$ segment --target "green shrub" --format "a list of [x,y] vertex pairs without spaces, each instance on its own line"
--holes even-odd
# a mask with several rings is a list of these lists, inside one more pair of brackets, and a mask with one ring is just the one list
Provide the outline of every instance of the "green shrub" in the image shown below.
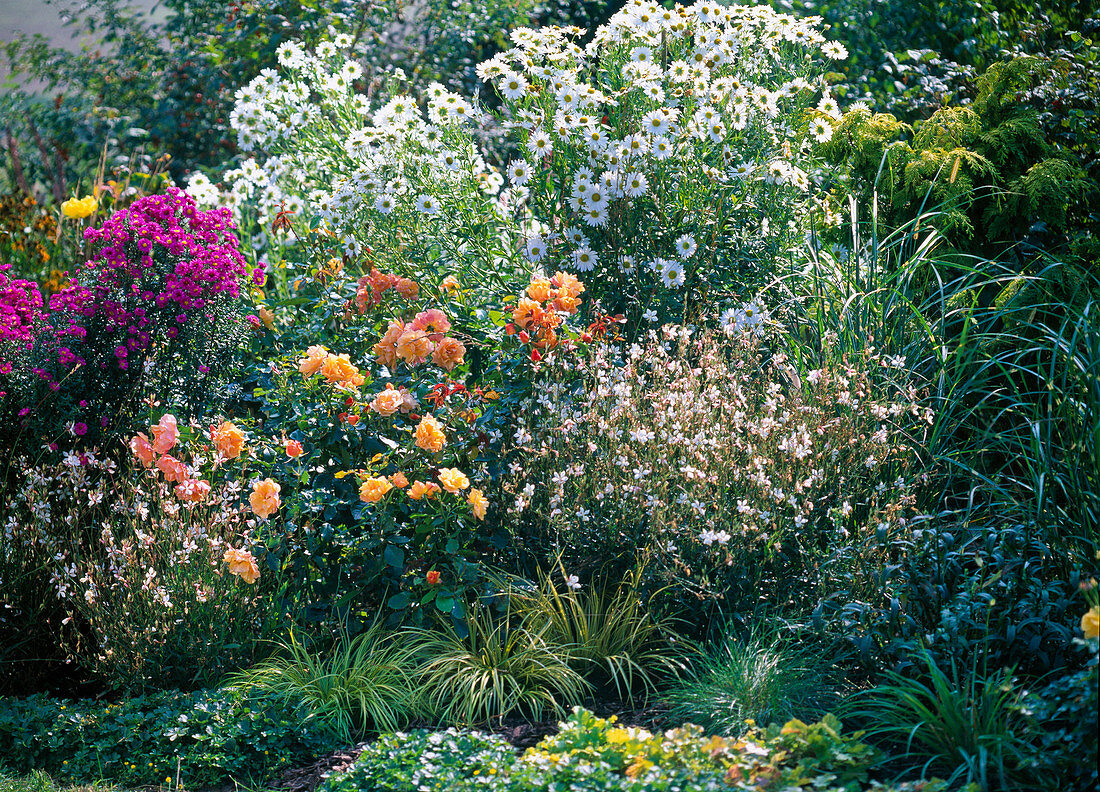
[[17,773],[40,769],[66,781],[110,781],[125,785],[204,787],[232,782],[257,783],[278,770],[309,759],[324,750],[327,733],[303,718],[299,710],[225,689],[184,694],[174,691],[122,700],[116,703],[54,699],[41,695],[20,699],[0,699],[0,762]]
[[710,733],[738,736],[754,723],[765,725],[786,722],[795,717],[818,717],[839,701],[836,689],[839,683],[832,663],[819,648],[804,643],[806,638],[779,626],[754,626],[741,635],[730,624],[695,662],[691,676],[672,684],[662,697],[668,704],[667,720],[671,723],[696,723]]

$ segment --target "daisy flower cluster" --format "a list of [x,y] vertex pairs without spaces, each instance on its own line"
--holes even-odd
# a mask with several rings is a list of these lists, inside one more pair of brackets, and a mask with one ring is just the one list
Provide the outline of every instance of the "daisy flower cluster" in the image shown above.
[[[586,276],[595,297],[621,300],[647,295],[661,303],[683,306],[688,288],[702,295],[748,279],[756,261],[786,249],[796,240],[810,192],[807,170],[813,141],[826,133],[807,129],[807,108],[835,106],[818,66],[837,52],[825,42],[813,19],[800,19],[760,6],[727,6],[703,1],[667,9],[645,0],[630,0],[583,48],[573,42],[580,31],[562,28],[513,30],[514,47],[479,65],[478,74],[503,97],[507,124],[515,134],[520,153],[504,169],[509,191],[523,199],[514,203],[542,230],[525,238],[522,251],[533,264],[568,262]],[[813,111],[814,124],[829,124],[830,115]]]
[[911,389],[878,387],[869,373],[881,368],[873,359],[811,371],[804,382],[781,355],[770,355],[757,333],[717,334],[668,324],[627,346],[595,344],[579,375],[583,386],[566,370],[550,378],[523,411],[510,446],[517,451],[503,484],[509,513],[526,527],[522,534],[545,537],[555,546],[584,548],[603,557],[649,553],[665,559],[664,569],[694,570],[699,575],[728,566],[739,553],[770,553],[779,547],[814,546],[822,536],[846,536],[884,530],[893,534],[907,531],[914,501],[914,439],[931,418]]
[[[428,234],[451,260],[499,255],[501,244],[491,226],[497,221],[494,195],[502,182],[479,151],[472,130],[484,117],[470,101],[434,82],[420,101],[405,91],[397,74],[385,83],[394,90],[378,99],[360,92],[362,73],[344,36],[308,52],[292,41],[281,45],[278,55],[281,71],[265,70],[237,93],[231,120],[240,148],[254,156],[227,177],[231,185],[226,199],[238,207],[256,206],[266,228],[280,211],[291,211],[303,234],[319,226],[334,235],[345,255],[355,257],[371,249],[382,256],[409,245],[410,238]],[[471,228],[488,223],[487,242],[471,240]],[[400,272],[401,259],[382,263]]]

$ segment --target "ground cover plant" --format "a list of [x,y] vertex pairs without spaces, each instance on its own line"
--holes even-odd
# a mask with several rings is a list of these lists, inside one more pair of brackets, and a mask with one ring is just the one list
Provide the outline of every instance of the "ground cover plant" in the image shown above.
[[[15,790],[94,782],[197,789],[230,783],[356,789],[907,790],[1094,789],[1100,597],[1100,286],[1094,265],[1092,128],[1076,114],[1090,83],[1077,69],[1096,49],[1082,32],[1051,58],[986,36],[964,63],[965,102],[863,78],[896,47],[762,5],[625,3],[487,8],[479,15],[462,5],[260,4],[170,4],[167,24],[147,22],[112,2],[94,3],[82,18],[119,37],[117,50],[81,63],[23,39],[8,49],[36,74],[49,64],[74,66],[52,111],[13,94],[0,106],[10,195],[0,206],[0,780]],[[150,68],[140,80],[114,85],[105,75],[130,68],[144,46]]]

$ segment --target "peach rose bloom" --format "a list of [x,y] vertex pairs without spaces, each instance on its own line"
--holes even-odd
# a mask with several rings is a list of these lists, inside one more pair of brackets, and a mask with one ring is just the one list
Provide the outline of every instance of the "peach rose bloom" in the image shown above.
[[574,276],[568,273],[561,272],[557,272],[551,280],[552,285],[569,295],[573,297],[577,297],[586,290],[583,284]]
[[471,485],[467,476],[456,468],[441,468],[438,474],[440,482],[444,489],[453,494],[457,494]]
[[568,294],[563,291],[551,302],[551,307],[556,311],[562,311],[572,315],[576,313],[580,302],[578,298]]
[[160,455],[166,453],[176,445],[179,436],[176,418],[171,414],[164,414],[158,424],[150,427],[154,439],[152,443],[153,450]]
[[404,415],[418,410],[420,406],[419,402],[414,393],[403,388],[401,390],[403,398],[403,402],[400,410]]
[[443,292],[448,292],[457,291],[459,288],[459,283],[457,279],[454,275],[448,275],[441,282],[440,287]]
[[148,468],[152,467],[154,458],[154,451],[145,434],[139,433],[130,440],[130,448],[133,453],[141,462],[144,467]]
[[396,349],[397,356],[411,366],[416,366],[426,361],[432,352],[432,342],[424,330],[407,329],[397,340]]
[[399,294],[405,299],[412,300],[418,296],[419,292],[419,284],[412,280],[405,278],[399,278],[395,287]]
[[393,486],[400,489],[406,487],[409,483],[407,478],[403,472],[399,471],[391,475],[389,478]]
[[300,442],[292,439],[285,442],[285,452],[288,457],[296,459],[303,454],[304,450]]
[[526,329],[533,323],[537,323],[543,314],[542,306],[537,302],[529,298],[525,297],[520,299],[518,303],[514,308],[512,314],[513,321],[522,328]]
[[308,348],[305,357],[299,360],[298,370],[304,376],[308,377],[313,375],[320,369],[328,354],[324,347],[319,345],[315,345]]
[[266,519],[276,512],[281,504],[279,493],[281,489],[280,485],[270,478],[253,483],[253,488],[249,498],[251,507],[254,513],[262,519]]
[[380,341],[372,347],[377,361],[381,364],[391,368],[396,365],[398,359],[397,342],[405,330],[404,323],[397,321],[391,321],[386,332]]
[[261,307],[257,309],[257,315],[269,330],[274,330],[274,314],[272,310],[266,307]]
[[226,459],[235,459],[241,454],[245,440],[245,435],[236,425],[229,421],[224,421],[216,427],[211,427],[210,436],[219,454]]
[[425,482],[417,480],[411,486],[408,491],[409,497],[415,500],[428,499],[432,498],[441,491],[439,486],[432,482]]
[[477,488],[471,488],[467,496],[467,501],[471,508],[472,512],[476,518],[483,521],[485,517],[489,503],[482,490]]
[[426,415],[420,421],[415,431],[415,442],[416,446],[426,451],[436,453],[442,450],[446,443],[446,437],[439,422],[430,415]]
[[526,291],[527,296],[531,299],[540,302],[544,302],[549,299],[551,286],[549,278],[534,277],[531,282]]
[[157,459],[156,466],[165,476],[166,481],[173,482],[182,483],[188,479],[189,475],[187,465],[167,453]]
[[464,356],[466,349],[462,342],[452,337],[444,337],[439,342],[432,354],[432,363],[449,372],[464,362]]
[[358,368],[352,364],[346,352],[338,355],[331,354],[327,355],[321,366],[321,373],[329,383],[351,387],[357,387],[363,384],[365,380],[360,374]]
[[361,483],[359,495],[361,501],[368,503],[377,503],[393,488],[393,484],[387,479],[383,477],[372,477],[365,480]]
[[437,343],[451,328],[451,323],[443,312],[438,309],[431,309],[418,313],[410,325],[411,329],[424,331],[428,334],[431,341]]
[[260,572],[254,557],[249,551],[232,548],[228,548],[225,553],[223,560],[228,564],[229,572],[234,575],[241,577],[246,583],[253,584],[258,580]]
[[394,388],[392,384],[387,384],[386,388],[382,391],[378,393],[369,405],[371,409],[383,416],[391,416],[400,409],[404,403],[404,394],[400,391]]
[[178,497],[186,502],[197,503],[205,499],[211,490],[211,486],[208,481],[204,480],[187,479],[175,487],[175,491]]

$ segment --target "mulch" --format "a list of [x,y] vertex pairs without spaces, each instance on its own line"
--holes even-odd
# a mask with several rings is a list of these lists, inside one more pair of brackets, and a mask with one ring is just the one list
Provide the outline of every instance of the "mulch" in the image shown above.
[[[286,769],[270,784],[270,788],[287,792],[314,792],[327,777],[349,768],[368,745],[370,741],[334,751],[319,758],[305,766]],[[519,752],[533,746],[546,737],[557,734],[560,723],[556,720],[531,721],[520,718],[509,718],[491,728],[481,729],[501,736]],[[598,702],[588,707],[597,716],[606,718],[614,715],[622,726],[633,726],[659,731],[664,722],[661,711],[654,707],[638,709],[616,702]],[[409,728],[425,728],[426,724],[412,724]]]

